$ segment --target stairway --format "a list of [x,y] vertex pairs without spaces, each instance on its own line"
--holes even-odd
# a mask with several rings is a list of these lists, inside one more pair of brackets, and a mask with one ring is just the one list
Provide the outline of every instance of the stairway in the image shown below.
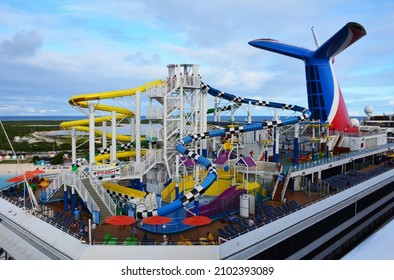
[[283,188],[285,184],[285,180],[281,180],[283,181],[278,182],[277,188],[275,190],[275,194],[274,192],[272,200],[275,201],[281,202],[281,194],[283,190]]
[[274,191],[272,200],[274,201],[281,202],[283,201],[287,188],[290,179],[290,175],[291,169],[289,169],[286,175],[282,180],[283,181],[279,181],[279,177],[278,180],[277,186]]
[[91,184],[89,178],[82,178],[81,181],[93,199],[96,203],[100,210],[100,224],[104,223],[105,219],[113,215],[108,209],[105,204],[97,193],[94,188]]

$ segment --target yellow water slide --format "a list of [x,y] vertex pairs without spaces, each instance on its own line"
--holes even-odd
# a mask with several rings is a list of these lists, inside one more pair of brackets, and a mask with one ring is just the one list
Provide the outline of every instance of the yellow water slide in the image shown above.
[[[117,158],[126,158],[135,157],[136,155],[136,151],[132,150],[133,151],[125,151],[117,152],[116,154]],[[106,159],[110,159],[110,154],[106,153],[108,154],[100,154],[95,157],[95,161],[97,162],[101,162],[101,161]],[[141,150],[141,155],[145,155],[146,154],[146,150]]]
[[[72,106],[76,106],[82,108],[88,108],[89,104],[89,101],[99,101],[105,99],[110,99],[124,97],[129,96],[133,96],[137,91],[141,92],[145,92],[147,89],[165,84],[161,79],[156,81],[147,83],[139,87],[123,90],[119,90],[86,94],[76,95],[70,98],[69,102]],[[110,112],[114,111],[117,113],[116,118],[118,120],[127,117],[134,117],[134,112],[125,108],[114,106],[107,105],[103,104],[94,104],[95,110]],[[79,120],[63,122],[59,125],[63,129],[69,129],[72,127],[76,127],[77,130],[84,131],[89,131],[85,129],[88,128],[89,122],[89,118],[84,120]],[[111,116],[104,116],[95,118],[95,123],[100,123],[104,121],[111,121]],[[123,141],[123,139],[119,139],[120,135],[116,135],[117,139]],[[108,137],[112,137],[113,135],[107,134]]]
[[[147,83],[139,87],[130,89],[84,94],[72,96],[68,102],[73,106],[84,108],[89,108],[89,101],[100,101],[106,99],[110,99],[130,96],[135,95],[136,91],[144,92],[149,88],[156,87],[165,84],[161,79],[156,81]],[[110,112],[116,112],[116,119],[119,120],[128,117],[134,117],[134,112],[125,108],[98,103],[94,105],[95,110]],[[79,120],[63,122],[60,125],[61,129],[70,129],[74,126],[77,131],[89,132],[89,119],[82,120]],[[116,154],[118,158],[135,156],[135,151],[128,151],[126,152],[120,152]],[[125,142],[131,142],[131,136],[125,135],[117,134],[115,139]],[[96,117],[94,120],[95,123],[101,123],[104,121],[112,121],[112,116],[103,116],[101,117]],[[100,161],[108,157],[107,155],[100,155],[96,157],[96,161]],[[103,132],[95,128],[95,135],[102,136]],[[112,138],[112,133],[106,133],[107,138]]]
[[145,192],[129,188],[124,186],[109,182],[104,182],[103,185],[104,188],[116,194],[122,195],[123,196],[127,195],[130,198],[143,198],[148,194]]

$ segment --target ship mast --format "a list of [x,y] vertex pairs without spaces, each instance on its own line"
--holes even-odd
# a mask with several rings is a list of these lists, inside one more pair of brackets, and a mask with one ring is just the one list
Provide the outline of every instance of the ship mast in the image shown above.
[[[26,187],[28,192],[30,200],[32,204],[32,209],[33,211],[37,211],[38,207],[38,203],[36,199],[32,189],[29,184],[25,175],[25,173],[21,165],[11,142],[5,129],[1,120],[0,119],[0,124],[5,134],[7,140],[11,148],[12,152],[15,157],[17,161],[18,166],[24,178],[24,191],[26,191]],[[24,194],[24,199],[23,197],[24,205],[24,210],[26,210],[25,205],[25,192]]]

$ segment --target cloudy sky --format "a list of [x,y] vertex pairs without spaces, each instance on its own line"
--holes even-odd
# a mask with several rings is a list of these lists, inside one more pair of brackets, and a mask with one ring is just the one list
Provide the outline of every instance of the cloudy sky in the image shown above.
[[271,38],[311,49],[316,48],[311,32],[313,26],[321,43],[329,38],[348,22],[353,21],[363,24],[368,34],[336,57],[334,68],[351,115],[356,116],[364,115],[363,110],[366,105],[374,106],[375,113],[392,113],[394,108],[394,30],[392,22],[394,1],[349,1],[282,0],[275,1],[255,0],[204,0],[196,1],[174,0],[116,0],[106,1],[84,0],[0,0],[0,115],[76,115],[81,114],[68,104],[69,97],[78,94],[132,88],[157,79],[166,79],[167,71],[166,64],[179,63],[199,64],[203,81],[217,88],[240,96],[307,106],[303,62],[248,46],[249,41],[260,38]]

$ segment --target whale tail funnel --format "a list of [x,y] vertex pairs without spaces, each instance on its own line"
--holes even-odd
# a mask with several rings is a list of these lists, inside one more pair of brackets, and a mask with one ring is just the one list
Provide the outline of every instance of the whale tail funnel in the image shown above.
[[366,34],[366,32],[363,26],[354,22],[349,22],[329,39],[314,51],[308,49],[287,44],[271,39],[259,39],[248,42],[254,47],[288,56],[303,60],[305,64],[306,81],[308,98],[308,104],[309,108],[312,113],[312,119],[331,124],[331,129],[348,132],[355,132],[359,129],[353,127],[345,104],[344,99],[332,67],[333,58]]

